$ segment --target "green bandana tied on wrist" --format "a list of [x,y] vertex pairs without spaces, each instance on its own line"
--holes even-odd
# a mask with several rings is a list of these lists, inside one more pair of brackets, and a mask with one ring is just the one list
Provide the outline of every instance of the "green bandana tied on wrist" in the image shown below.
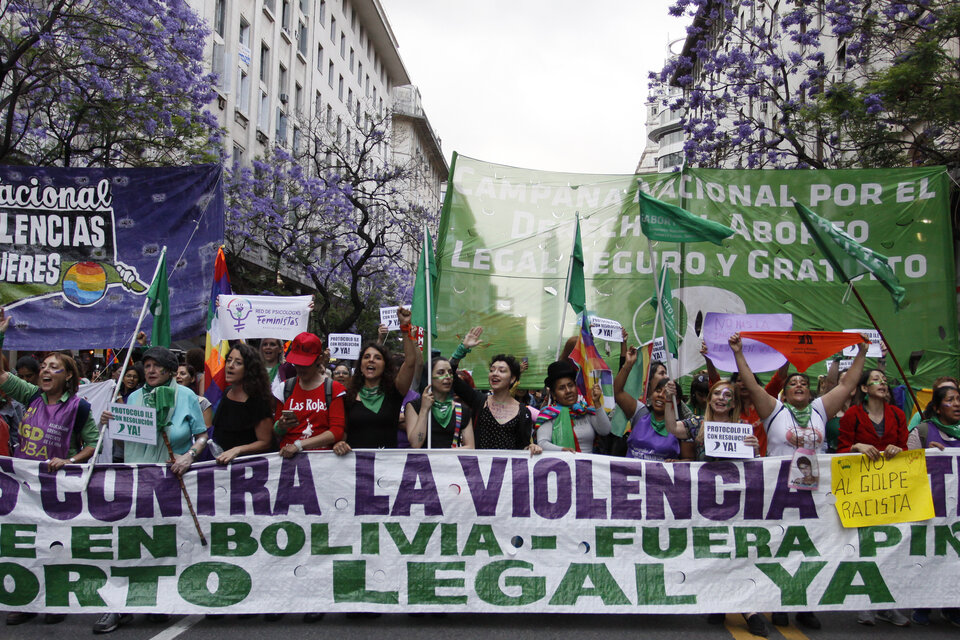
[[381,407],[384,399],[384,394],[381,388],[378,386],[372,388],[368,387],[364,387],[359,391],[358,396],[363,405],[369,410],[374,413],[379,413]]
[[453,399],[449,399],[444,401],[435,400],[431,408],[432,415],[440,425],[444,428],[448,426],[453,415]]

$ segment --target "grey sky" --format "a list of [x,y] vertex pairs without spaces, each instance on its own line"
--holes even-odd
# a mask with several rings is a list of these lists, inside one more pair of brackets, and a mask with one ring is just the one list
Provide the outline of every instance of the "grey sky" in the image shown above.
[[645,144],[643,104],[647,93],[647,71],[661,68],[669,40],[682,37],[688,20],[672,18],[667,14],[668,0],[474,0],[380,0],[400,44],[400,53],[413,83],[419,86],[424,108],[442,143],[445,158],[456,152],[496,163],[539,169],[591,173],[633,173]]

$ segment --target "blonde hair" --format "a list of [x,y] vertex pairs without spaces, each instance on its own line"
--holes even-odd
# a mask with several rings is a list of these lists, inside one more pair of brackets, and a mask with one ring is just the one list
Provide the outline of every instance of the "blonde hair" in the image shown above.
[[[734,384],[728,380],[719,380],[710,387],[707,397],[707,403],[703,418],[704,422],[714,420],[712,404],[711,400],[714,390],[723,387],[729,388],[733,395],[732,403],[729,405],[728,422],[739,422],[741,410],[742,410],[741,400]],[[697,437],[697,444],[702,445],[704,441],[704,433],[705,429],[701,428],[698,432]]]

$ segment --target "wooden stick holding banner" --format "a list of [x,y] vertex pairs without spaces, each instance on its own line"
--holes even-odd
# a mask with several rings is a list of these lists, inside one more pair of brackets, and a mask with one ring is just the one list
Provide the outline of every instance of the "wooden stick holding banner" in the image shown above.
[[849,281],[849,286],[859,303],[864,310],[874,327],[880,335],[881,341],[885,345],[887,352],[891,357],[903,381],[918,412],[921,406],[917,399],[916,395],[909,382],[907,377],[890,345],[887,341],[882,331],[874,317],[857,290],[853,282]]
[[[107,429],[107,425],[101,425],[99,434],[94,453],[81,480],[82,491],[86,491],[93,472],[97,456],[102,446],[104,434]],[[146,295],[121,371],[125,371],[129,363],[136,340],[149,305],[149,299]],[[190,497],[187,491],[182,477],[178,476],[181,492],[185,500],[203,546],[207,546],[207,541],[203,533]],[[168,247],[163,245],[153,278],[150,282],[155,282]],[[171,462],[176,460],[167,434],[164,430],[162,434],[165,445],[171,458]],[[121,392],[121,385],[117,385],[112,402],[117,400]]]

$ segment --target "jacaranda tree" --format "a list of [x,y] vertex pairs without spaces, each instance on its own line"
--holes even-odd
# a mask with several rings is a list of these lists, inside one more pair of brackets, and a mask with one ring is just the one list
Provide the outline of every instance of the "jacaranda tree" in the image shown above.
[[960,15],[960,7],[949,0],[790,0],[677,0],[670,13],[693,16],[684,51],[651,76],[654,86],[669,82],[684,88],[684,96],[670,106],[685,109],[686,156],[689,163],[706,166],[801,168],[805,167],[894,166],[937,162],[957,166],[960,139],[960,83],[956,45]]
[[412,281],[411,259],[416,259],[422,224],[437,214],[414,202],[411,189],[417,173],[415,164],[390,160],[390,126],[389,113],[337,131],[328,127],[325,119],[299,120],[297,144],[290,150],[280,147],[254,161],[252,167],[234,167],[228,174],[226,185],[227,215],[227,244],[232,276],[242,277],[249,289],[287,293],[315,290],[314,324],[321,334],[355,330],[371,332],[379,322],[378,307],[410,302]]
[[208,29],[184,0],[47,0],[8,0],[0,4],[0,163],[72,166],[144,166],[217,160],[219,139],[217,120],[206,108],[213,96],[213,79],[203,72],[203,48]]

